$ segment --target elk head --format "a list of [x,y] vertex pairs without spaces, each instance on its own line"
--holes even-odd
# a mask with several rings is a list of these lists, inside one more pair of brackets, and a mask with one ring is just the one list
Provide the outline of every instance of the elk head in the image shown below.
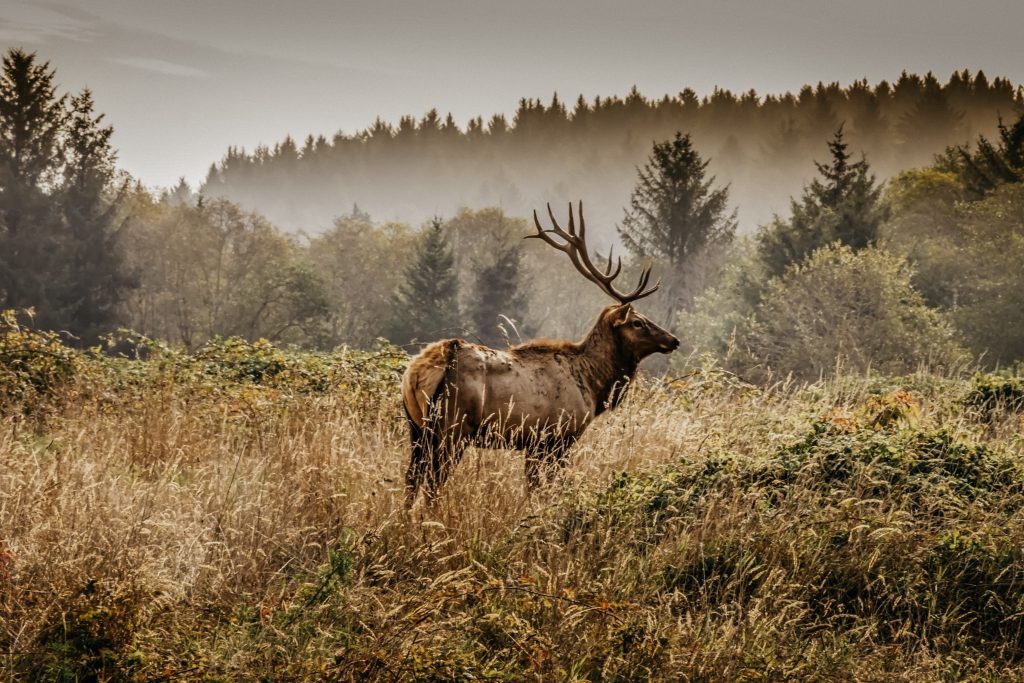
[[669,353],[679,347],[679,340],[666,330],[657,325],[634,309],[632,303],[657,291],[661,283],[660,279],[652,286],[648,287],[651,271],[650,264],[642,269],[637,286],[631,292],[621,293],[612,284],[623,268],[620,256],[616,262],[613,258],[613,249],[609,250],[607,265],[603,269],[592,263],[586,243],[585,224],[581,200],[578,206],[579,227],[577,231],[571,202],[569,206],[568,231],[561,228],[548,203],[547,209],[553,227],[547,230],[542,227],[535,210],[533,215],[537,233],[526,237],[541,239],[554,248],[567,254],[577,271],[619,303],[603,310],[598,322],[598,327],[606,330],[614,341],[619,354],[636,363],[654,352]]

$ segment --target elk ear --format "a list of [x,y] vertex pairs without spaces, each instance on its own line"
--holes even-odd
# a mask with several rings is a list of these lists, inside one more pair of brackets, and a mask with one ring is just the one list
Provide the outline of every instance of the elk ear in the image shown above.
[[613,321],[613,327],[618,327],[627,323],[632,311],[630,304],[624,304],[612,311]]

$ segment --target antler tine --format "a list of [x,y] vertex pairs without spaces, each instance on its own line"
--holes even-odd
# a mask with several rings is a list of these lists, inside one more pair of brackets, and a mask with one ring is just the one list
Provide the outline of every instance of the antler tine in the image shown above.
[[646,288],[650,278],[652,266],[649,264],[642,270],[637,287],[630,294],[623,296],[623,303],[628,303],[648,296],[659,289],[661,284],[661,278],[654,285],[648,289]]
[[524,237],[524,239],[533,238],[537,238],[541,239],[553,247],[566,253],[570,253],[573,245],[565,243],[560,243],[547,235],[554,230],[545,230],[541,225],[535,209],[533,215],[534,220],[537,231],[537,234],[531,234]]
[[[650,265],[643,269],[637,287],[628,294],[624,294],[615,289],[611,282],[622,272],[622,260],[620,256],[613,271],[613,246],[609,251],[607,266],[603,270],[595,265],[590,258],[585,239],[585,222],[581,200],[578,205],[579,219],[579,229],[577,233],[572,203],[569,204],[569,218],[568,231],[562,229],[554,215],[551,205],[547,202],[547,210],[552,223],[552,229],[545,229],[541,226],[536,210],[532,211],[537,233],[526,237],[539,238],[568,255],[575,268],[587,279],[596,284],[607,294],[618,301],[623,305],[647,296],[657,290],[661,283],[660,279],[652,288],[646,289],[652,271]],[[565,241],[561,242],[551,237],[552,234]]]
[[608,263],[604,271],[605,276],[612,280],[620,273],[622,265],[621,257],[619,257],[616,268],[614,273],[612,273],[613,255],[613,246],[609,248]]
[[[579,237],[581,241],[585,243],[585,222],[583,212],[582,200],[579,200],[578,205],[578,210],[580,222]],[[570,201],[569,205],[570,211],[570,219],[572,214],[572,205]]]
[[638,285],[638,289],[641,290],[644,288],[649,280],[651,273],[651,264],[649,264],[644,268],[642,269],[641,274]]
[[[580,260],[578,255],[580,251],[578,236],[570,234],[561,229],[553,215],[550,205],[548,203],[548,209],[554,228],[546,231],[541,225],[535,209],[533,213],[535,225],[537,229],[537,234],[528,235],[524,238],[539,238],[555,248],[567,254],[576,269],[587,279],[601,287],[605,287]],[[559,242],[548,235],[552,233],[565,240],[564,244]]]
[[571,238],[574,236],[567,233],[562,229],[554,215],[550,203],[547,203],[547,208],[549,216],[552,222],[553,228],[546,232],[553,232],[575,246],[576,246]]

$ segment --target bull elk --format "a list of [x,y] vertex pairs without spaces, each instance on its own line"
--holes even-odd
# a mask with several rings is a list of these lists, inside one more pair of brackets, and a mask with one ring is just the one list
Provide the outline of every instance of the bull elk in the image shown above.
[[585,222],[580,201],[578,233],[570,203],[568,230],[562,230],[548,204],[552,228],[546,231],[533,211],[537,233],[526,236],[539,239],[565,253],[581,275],[618,302],[603,309],[589,332],[581,341],[533,340],[502,351],[456,338],[431,343],[412,360],[402,379],[402,395],[410,429],[412,452],[406,476],[406,507],[411,507],[422,485],[431,503],[468,445],[525,450],[525,473],[530,490],[541,484],[544,466],[562,466],[567,451],[597,415],[619,403],[641,360],[655,352],[669,353],[679,347],[679,340],[635,310],[632,303],[657,291],[661,280],[649,287],[650,265],[642,270],[637,286],[630,293],[621,293],[612,284],[622,269],[621,257],[614,268],[610,251],[606,269],[598,268],[591,260],[586,243]]

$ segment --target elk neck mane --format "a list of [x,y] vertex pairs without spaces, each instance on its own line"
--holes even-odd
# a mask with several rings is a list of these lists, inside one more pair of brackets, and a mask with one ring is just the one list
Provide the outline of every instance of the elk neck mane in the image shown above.
[[571,362],[574,377],[582,390],[594,396],[596,400],[595,414],[601,414],[608,406],[610,397],[612,406],[617,404],[625,387],[624,381],[632,381],[638,366],[638,359],[618,343],[612,329],[612,319],[609,313],[611,309],[605,310],[585,337],[579,342],[564,340],[540,339],[532,340],[511,348],[509,352],[520,357],[528,357],[534,355],[564,355]]

